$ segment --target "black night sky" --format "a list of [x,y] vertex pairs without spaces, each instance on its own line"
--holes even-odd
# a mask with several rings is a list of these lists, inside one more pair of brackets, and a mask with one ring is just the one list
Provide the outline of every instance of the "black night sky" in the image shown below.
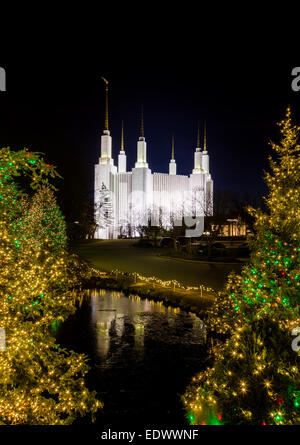
[[200,35],[174,37],[166,32],[164,38],[149,36],[145,31],[145,36],[125,37],[120,41],[107,43],[102,35],[89,37],[84,41],[70,38],[67,34],[61,40],[37,46],[38,35],[29,44],[19,41],[10,48],[8,44],[0,54],[0,65],[7,70],[7,91],[0,93],[0,145],[17,149],[27,146],[30,150],[43,152],[48,162],[55,164],[64,179],[58,181],[61,202],[66,208],[82,193],[93,193],[93,167],[100,155],[100,139],[104,124],[104,86],[101,75],[110,80],[109,107],[110,130],[113,140],[113,156],[116,165],[120,144],[121,120],[124,119],[125,144],[128,170],[134,166],[140,122],[140,110],[143,103],[145,132],[149,167],[155,172],[167,172],[171,151],[171,136],[175,136],[175,154],[178,174],[190,174],[193,167],[193,158],[196,145],[198,119],[202,128],[205,119],[207,124],[207,143],[210,156],[210,168],[216,189],[237,191],[254,197],[262,195],[266,191],[263,179],[263,170],[268,168],[269,139],[278,140],[279,132],[276,124],[284,115],[287,104],[291,105],[298,124],[300,119],[300,92],[294,92],[291,87],[291,69],[300,64],[297,54],[291,57],[278,52],[276,43],[268,38],[237,46],[238,36],[230,41],[208,36],[205,43]]

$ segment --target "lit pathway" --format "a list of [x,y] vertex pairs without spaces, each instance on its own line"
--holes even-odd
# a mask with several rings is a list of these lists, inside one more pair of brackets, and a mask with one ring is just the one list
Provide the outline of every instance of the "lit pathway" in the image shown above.
[[116,269],[127,272],[137,272],[145,276],[155,276],[164,280],[168,280],[175,279],[185,285],[196,286],[200,284],[217,290],[221,290],[225,282],[229,272],[232,270],[239,272],[241,267],[239,264],[216,264],[197,262],[179,261],[175,259],[159,257],[158,253],[164,253],[165,249],[144,248],[134,247],[135,240],[108,240],[102,241],[95,240],[91,241],[85,241],[77,244],[74,250],[92,263],[96,267],[102,270],[109,271]]

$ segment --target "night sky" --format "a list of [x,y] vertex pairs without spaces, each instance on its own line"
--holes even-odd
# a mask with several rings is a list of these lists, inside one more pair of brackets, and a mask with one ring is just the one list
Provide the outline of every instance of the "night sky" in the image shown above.
[[296,119],[300,124],[300,94],[291,90],[292,68],[300,65],[300,59],[277,53],[275,43],[253,42],[240,48],[231,42],[219,40],[217,44],[207,38],[205,45],[200,36],[190,44],[180,37],[173,38],[167,33],[164,40],[144,37],[107,44],[100,35],[89,44],[70,39],[43,47],[43,52],[33,45],[21,46],[20,42],[13,50],[0,53],[0,65],[7,70],[7,92],[0,92],[0,145],[18,149],[27,146],[30,150],[43,152],[47,161],[54,164],[64,178],[57,183],[63,205],[74,201],[79,192],[92,194],[93,184],[93,168],[100,155],[100,140],[104,125],[105,92],[101,75],[110,81],[109,104],[109,125],[113,141],[113,157],[116,164],[120,147],[121,121],[124,120],[125,145],[128,170],[134,166],[139,134],[141,104],[144,109],[144,124],[149,166],[153,172],[168,172],[172,133],[175,138],[175,154],[178,174],[191,174],[197,137],[197,122],[203,128],[204,119],[207,124],[207,144],[210,157],[210,168],[216,189],[237,191],[254,197],[262,195],[266,190],[263,179],[263,170],[268,168],[269,139],[278,140],[279,132],[276,123],[283,118],[287,105],[291,105]]

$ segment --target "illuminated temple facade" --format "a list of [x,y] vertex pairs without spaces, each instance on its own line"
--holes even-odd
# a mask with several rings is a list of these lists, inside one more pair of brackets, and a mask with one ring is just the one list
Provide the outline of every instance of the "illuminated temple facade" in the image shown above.
[[[124,146],[123,123],[121,145],[116,166],[112,157],[112,138],[108,129],[107,80],[106,85],[106,103],[105,128],[101,137],[101,153],[98,164],[95,165],[95,216],[97,227],[95,233],[95,238],[106,239],[140,235],[140,227],[149,225],[160,226],[168,229],[175,225],[182,225],[182,220],[189,221],[197,216],[212,215],[213,201],[213,182],[209,170],[209,157],[206,145],[206,130],[204,130],[204,142],[203,151],[200,147],[199,128],[198,131],[197,146],[194,153],[194,168],[189,176],[178,175],[174,152],[174,139],[172,143],[172,154],[169,163],[169,173],[153,173],[149,167],[147,156],[147,144],[144,135],[143,115],[142,114],[140,136],[137,142],[137,156],[135,165],[131,170],[127,170],[126,152]],[[189,222],[187,225],[192,226]]]

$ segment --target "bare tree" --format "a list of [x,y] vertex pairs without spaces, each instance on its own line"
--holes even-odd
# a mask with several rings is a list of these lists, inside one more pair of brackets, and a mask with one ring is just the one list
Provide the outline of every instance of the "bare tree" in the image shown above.
[[113,208],[111,196],[111,192],[110,192],[102,181],[102,185],[100,189],[96,190],[97,201],[95,205],[95,216],[97,228],[104,229],[112,226],[114,218],[113,212]]
[[146,237],[153,242],[154,247],[158,247],[158,240],[161,235],[162,235],[163,231],[162,214],[163,212],[161,206],[158,210],[158,218],[154,222],[151,213],[151,211],[148,212],[148,225],[144,227],[144,232]]
[[[218,237],[221,233],[224,222],[224,213],[222,213],[226,211],[226,206],[224,206],[224,201],[219,199],[216,201],[214,200],[212,195],[210,194],[206,196],[205,201],[201,200],[202,199],[198,200],[197,204],[200,211],[204,217],[204,231],[202,236],[206,243],[207,251],[207,255],[209,259],[212,257],[212,247],[214,243]],[[216,206],[218,209],[217,214],[215,211]]]

